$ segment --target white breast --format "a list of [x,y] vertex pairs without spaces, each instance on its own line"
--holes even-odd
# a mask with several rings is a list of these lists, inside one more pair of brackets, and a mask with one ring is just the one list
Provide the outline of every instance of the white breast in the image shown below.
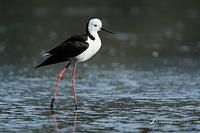
[[101,45],[101,41],[98,35],[97,37],[96,35],[95,40],[91,40],[88,36],[88,40],[85,42],[89,43],[89,46],[84,52],[77,56],[72,59],[76,61],[78,62],[82,62],[87,60],[93,56],[95,54],[96,54],[99,49],[100,49]]

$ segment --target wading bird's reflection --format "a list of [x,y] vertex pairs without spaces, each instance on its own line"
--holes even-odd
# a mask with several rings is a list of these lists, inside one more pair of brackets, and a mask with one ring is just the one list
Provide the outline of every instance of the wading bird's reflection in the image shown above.
[[58,132],[59,133],[60,133],[58,125],[56,118],[56,114],[53,114],[53,116],[56,128]]
[[74,115],[73,130],[73,133],[75,133],[76,127],[77,114],[77,110],[75,110]]
[[[75,133],[76,131],[76,126],[77,114],[77,110],[75,110],[74,115],[73,128],[72,132]],[[56,115],[52,109],[53,119],[54,117],[55,126],[57,130],[58,133],[60,133],[60,131],[58,130],[60,130],[58,126],[57,119],[56,120]]]

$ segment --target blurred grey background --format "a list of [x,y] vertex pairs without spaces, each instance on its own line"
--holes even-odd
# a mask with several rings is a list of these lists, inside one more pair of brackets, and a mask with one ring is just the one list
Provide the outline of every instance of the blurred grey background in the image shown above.
[[131,0],[89,0],[85,1],[81,0],[61,0],[57,1],[25,0],[0,0],[0,64],[31,64],[35,65],[43,60],[39,55],[61,43],[70,36],[74,34],[84,33],[86,24],[89,18],[96,17],[102,19],[104,27],[117,33],[116,35],[112,35],[105,33],[100,33],[103,44],[101,51],[93,59],[94,62],[103,61],[106,63],[110,61],[123,61],[131,62],[133,58],[142,57],[152,57],[152,58],[181,56],[182,57],[198,57],[200,54],[200,40],[199,36],[200,26],[200,1],[196,0]]

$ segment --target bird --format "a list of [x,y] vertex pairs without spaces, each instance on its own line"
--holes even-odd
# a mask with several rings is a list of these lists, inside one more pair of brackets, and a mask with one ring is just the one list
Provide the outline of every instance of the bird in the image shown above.
[[47,59],[43,62],[35,67],[36,68],[42,67],[43,66],[50,65],[63,62],[68,62],[67,64],[62,71],[58,74],[58,78],[55,91],[50,105],[51,109],[53,109],[53,105],[60,80],[63,74],[66,70],[71,64],[74,64],[73,68],[72,81],[74,97],[75,105],[75,110],[77,110],[77,103],[75,85],[75,75],[76,67],[77,63],[81,62],[85,62],[98,52],[101,46],[101,40],[98,34],[98,31],[104,31],[112,34],[116,34],[112,32],[103,28],[102,26],[102,22],[101,20],[97,18],[93,18],[93,19],[88,20],[86,27],[86,33],[84,34],[73,35],[62,43],[50,50],[45,53],[44,56],[47,56]]

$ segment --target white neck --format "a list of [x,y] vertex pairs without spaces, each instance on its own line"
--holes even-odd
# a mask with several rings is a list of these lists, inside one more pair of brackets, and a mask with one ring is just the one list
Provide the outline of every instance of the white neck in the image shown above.
[[96,38],[97,37],[99,37],[98,33],[96,32],[98,31],[89,31],[89,32],[92,36]]

